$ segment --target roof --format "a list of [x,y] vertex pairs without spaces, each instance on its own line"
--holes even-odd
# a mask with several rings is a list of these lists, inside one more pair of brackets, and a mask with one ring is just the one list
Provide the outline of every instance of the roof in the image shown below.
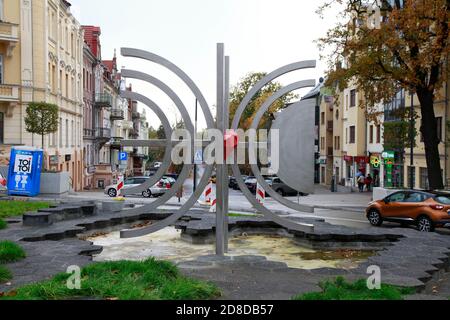
[[84,41],[88,46],[95,57],[100,58],[101,54],[99,51],[100,46],[100,42],[101,28],[97,26],[81,26],[84,31]]

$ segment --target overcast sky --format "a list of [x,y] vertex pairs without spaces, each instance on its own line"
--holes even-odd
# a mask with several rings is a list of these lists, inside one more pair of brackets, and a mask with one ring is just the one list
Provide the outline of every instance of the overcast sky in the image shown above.
[[[102,30],[101,37],[103,60],[111,59],[115,48],[117,49],[119,69],[123,66],[150,73],[164,81],[177,92],[193,116],[195,99],[180,81],[164,69],[135,59],[124,58],[120,56],[120,47],[134,47],[153,52],[170,60],[186,72],[197,84],[211,106],[216,104],[216,42],[225,42],[226,54],[231,57],[231,85],[235,84],[249,72],[260,71],[270,72],[279,67],[299,60],[318,60],[318,67],[314,70],[297,72],[293,75],[280,78],[280,82],[286,85],[292,82],[307,79],[318,79],[322,76],[326,66],[324,61],[319,61],[319,52],[314,40],[325,34],[327,29],[335,23],[334,14],[330,13],[323,21],[315,12],[321,1],[290,0],[126,0],[71,0],[73,14],[84,24],[100,26]],[[150,97],[168,112],[171,122],[180,117],[175,111],[174,104],[155,88],[135,80],[128,80],[135,90]],[[159,120],[148,110],[150,125],[159,126]]]

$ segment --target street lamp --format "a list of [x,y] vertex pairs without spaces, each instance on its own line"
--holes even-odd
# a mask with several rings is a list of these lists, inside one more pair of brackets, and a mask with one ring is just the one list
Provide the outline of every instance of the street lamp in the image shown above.
[[414,164],[414,146],[415,142],[414,129],[415,124],[414,117],[414,92],[411,90],[410,94],[411,96],[410,118],[410,127],[409,131],[410,145],[410,173],[409,171],[410,177],[410,189],[414,189],[414,169],[415,171]]

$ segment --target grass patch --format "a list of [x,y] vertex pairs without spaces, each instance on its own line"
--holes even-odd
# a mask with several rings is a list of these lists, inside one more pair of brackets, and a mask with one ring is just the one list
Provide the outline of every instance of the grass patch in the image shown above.
[[59,274],[51,280],[26,286],[6,295],[1,299],[24,300],[55,300],[77,298],[89,298],[131,300],[204,300],[218,297],[220,293],[215,285],[191,279],[181,275],[175,265],[169,262],[150,259],[140,262],[122,261],[114,262],[96,263],[83,268],[81,275],[81,290],[69,290],[67,286],[68,274]]
[[380,290],[368,290],[366,280],[359,280],[353,283],[347,283],[343,277],[338,277],[336,280],[323,282],[320,285],[323,291],[315,293],[308,293],[294,297],[293,300],[403,300],[403,297],[410,294],[414,294],[415,290],[411,288],[403,288],[382,284]]
[[0,264],[15,262],[20,260],[26,257],[26,253],[25,252],[20,246],[13,242],[9,241],[1,241],[0,244]]
[[0,218],[7,218],[11,217],[20,216],[27,212],[38,211],[36,210],[48,208],[54,203],[46,202],[23,201],[11,200],[5,201],[0,201]]
[[4,283],[12,279],[12,275],[10,271],[5,267],[0,265],[0,284]]
[[4,220],[0,218],[0,230],[6,229],[7,228],[7,224]]
[[229,213],[228,216],[231,217],[258,217],[261,215],[255,214],[245,214],[233,213]]

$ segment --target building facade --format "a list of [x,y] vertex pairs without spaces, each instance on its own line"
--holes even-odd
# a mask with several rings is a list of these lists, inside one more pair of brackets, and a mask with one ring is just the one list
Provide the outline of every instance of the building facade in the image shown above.
[[[83,152],[82,148],[83,120],[82,66],[83,60],[83,32],[78,22],[70,12],[70,3],[63,0],[40,0],[30,1],[4,0],[1,7],[3,16],[1,29],[4,34],[1,48],[2,62],[3,83],[11,84],[1,89],[2,96],[9,96],[7,102],[2,102],[0,119],[2,120],[1,128],[2,144],[1,151],[7,163],[10,148],[14,145],[23,145],[44,148],[44,164],[46,169],[57,172],[66,171],[70,173],[71,181],[69,182],[72,189],[77,191],[82,189],[83,181]],[[46,136],[43,147],[39,136],[26,132],[24,119],[29,102],[45,102],[59,105],[59,132]]]

